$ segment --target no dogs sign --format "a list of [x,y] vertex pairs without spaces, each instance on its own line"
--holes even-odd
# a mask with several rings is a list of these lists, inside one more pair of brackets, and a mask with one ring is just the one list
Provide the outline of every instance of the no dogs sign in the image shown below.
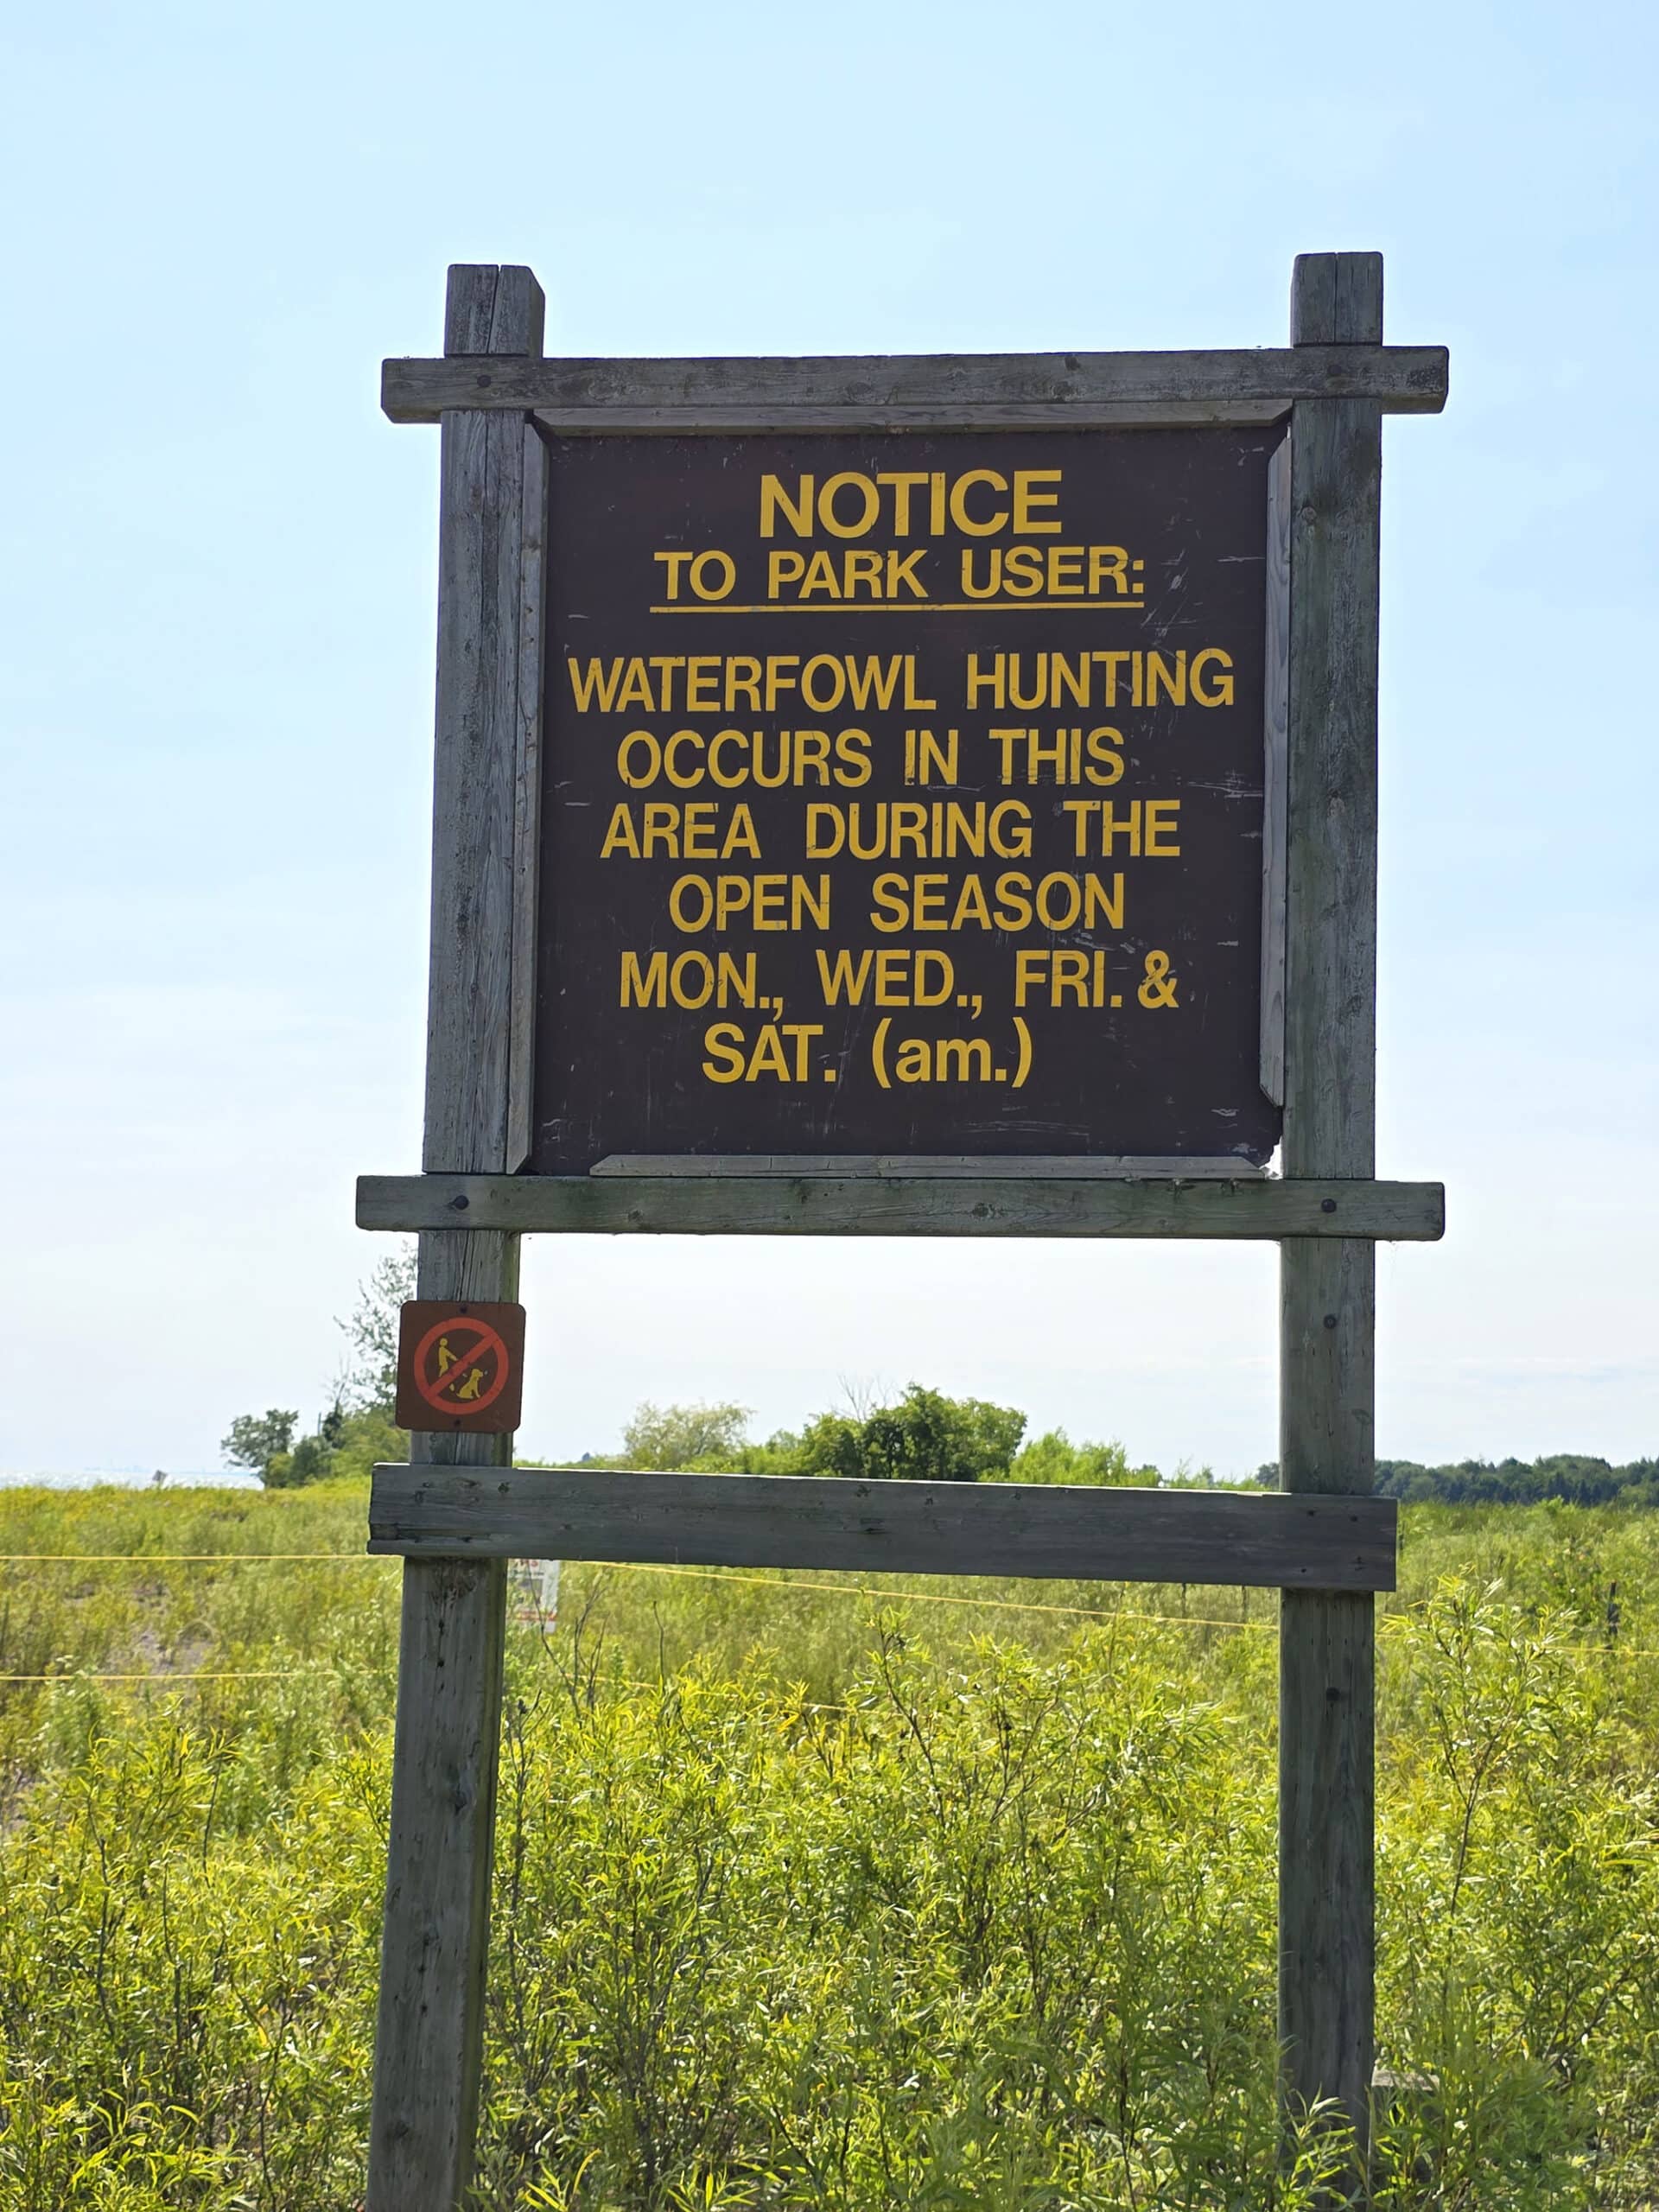
[[525,1317],[524,1306],[513,1302],[429,1300],[407,1301],[401,1310],[395,1419],[401,1428],[421,1432],[505,1433],[516,1429],[520,1421]]

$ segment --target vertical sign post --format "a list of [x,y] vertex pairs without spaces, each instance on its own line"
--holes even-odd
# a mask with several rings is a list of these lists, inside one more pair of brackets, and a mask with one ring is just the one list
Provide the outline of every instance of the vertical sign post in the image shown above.
[[[538,440],[521,413],[457,410],[442,415],[431,948],[423,1164],[428,1173],[512,1168],[514,861],[524,761],[537,710],[535,669],[524,667],[525,564],[534,565],[540,537]],[[506,1570],[504,1560],[452,1558],[404,1563],[391,1815],[370,2152],[369,2212],[450,2212],[469,2183],[479,2086],[499,1735]],[[522,268],[458,267],[449,271],[445,357],[478,358],[485,390],[490,358],[541,354],[544,302],[533,276]],[[499,1230],[442,1229],[420,1234],[417,1288],[423,1300],[508,1301],[517,1297],[519,1237]],[[410,1450],[427,1464],[474,1467],[511,1465],[511,1435],[416,1433]]]
[[[442,425],[431,978],[423,1173],[360,1179],[359,1224],[418,1233],[425,1332],[411,1325],[408,1410],[439,1401],[410,1464],[376,1469],[369,1548],[406,1561],[367,2205],[370,2212],[459,2212],[470,2184],[480,2077],[507,1561],[542,1557],[1249,1584],[1281,1590],[1279,2020],[1287,2110],[1334,2101],[1365,2156],[1374,2041],[1374,1592],[1394,1587],[1395,1506],[1372,1491],[1376,1240],[1441,1235],[1443,1190],[1374,1180],[1378,513],[1382,413],[1438,411],[1447,390],[1444,349],[1383,346],[1380,256],[1325,253],[1297,261],[1289,348],[1236,352],[782,360],[543,360],[541,293],[527,269],[452,269],[442,359],[386,363],[382,401],[392,419]],[[522,1348],[505,1330],[523,1231],[567,1233],[1251,1238],[1281,1243],[1281,1495],[1109,1491],[512,1468],[510,1435],[480,1433]],[[474,1348],[478,1424],[446,1395],[443,1325]]]
[[[1374,1172],[1378,569],[1380,414],[1374,401],[1340,398],[1298,401],[1291,415],[1287,798],[1283,1167],[1286,1177],[1369,1179]],[[1287,1590],[1281,1594],[1279,2017],[1291,2103],[1337,2097],[1365,2140],[1373,2056],[1374,1910],[1374,1623],[1371,1595]],[[1370,1492],[1373,1479],[1375,1248],[1370,1241],[1287,1240],[1281,1248],[1281,1482],[1291,1492]],[[1291,336],[1295,346],[1382,341],[1382,256],[1363,253],[1299,256],[1294,283]]]

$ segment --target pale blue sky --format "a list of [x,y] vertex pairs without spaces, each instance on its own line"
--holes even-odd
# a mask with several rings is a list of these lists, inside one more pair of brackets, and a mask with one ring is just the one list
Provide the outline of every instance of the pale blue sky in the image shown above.
[[[377,1249],[350,1225],[353,1174],[416,1164],[430,718],[436,432],[386,425],[375,407],[380,356],[437,352],[447,262],[528,261],[548,289],[550,352],[721,353],[1279,344],[1294,253],[1336,246],[1386,252],[1389,335],[1452,347],[1451,406],[1385,430],[1382,1169],[1448,1183],[1445,1245],[1382,1249],[1380,1449],[1395,1455],[1659,1452],[1659,1063],[1654,585],[1655,13],[1641,5],[1131,8],[1057,4],[552,7],[69,5],[13,20],[0,67],[9,232],[3,614],[4,858],[10,957],[0,977],[0,1150],[9,1167],[0,1467],[207,1466],[232,1414],[278,1402],[317,1411],[355,1285]],[[1274,1255],[1230,1247],[794,1245],[576,1241],[528,1248],[532,1365],[523,1445],[549,1456],[609,1446],[639,1397],[739,1396],[768,1428],[830,1402],[844,1376],[1003,1395],[1076,1433],[1121,1435],[1136,1456],[1243,1470],[1274,1451]]]

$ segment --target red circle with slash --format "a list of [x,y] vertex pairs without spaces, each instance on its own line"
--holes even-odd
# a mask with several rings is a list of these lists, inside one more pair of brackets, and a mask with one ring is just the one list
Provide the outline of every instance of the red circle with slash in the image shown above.
[[[461,1312],[430,1326],[416,1345],[411,1364],[412,1378],[422,1400],[440,1412],[462,1415],[485,1409],[500,1395],[510,1376],[510,1356],[501,1335],[490,1325]],[[428,1379],[427,1358],[442,1338],[462,1332],[472,1332],[477,1340],[440,1376]],[[461,1401],[447,1394],[470,1366],[477,1363],[480,1354],[494,1357],[495,1376],[476,1395]]]

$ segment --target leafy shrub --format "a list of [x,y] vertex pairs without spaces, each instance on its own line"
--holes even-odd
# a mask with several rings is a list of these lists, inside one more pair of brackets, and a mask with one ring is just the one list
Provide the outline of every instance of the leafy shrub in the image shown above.
[[[1280,2169],[1272,2106],[1275,1611],[1268,1593],[1205,1594],[1184,1618],[1173,1590],[891,1580],[876,1599],[835,1579],[567,1567],[558,1630],[512,1631],[478,2206],[494,2212],[1047,2208],[1047,2212],[1299,2212],[1317,2203],[1342,2145],[1307,2129]],[[393,1701],[397,1567],[363,1558],[361,1488],[326,1483],[291,1492],[9,1492],[4,1551],[130,1554],[111,1566],[41,1559],[3,1570],[0,1673],[55,1676],[0,1687],[0,2212],[353,2212],[360,2202]],[[1653,1777],[1659,1749],[1659,1527],[1650,1516],[1550,1507],[1407,1513],[1401,1595],[1383,1611],[1379,1736],[1380,2027],[1385,2063],[1421,2085],[1380,2121],[1378,2212],[1643,2212],[1659,2192],[1659,1883]]]
[[1009,1478],[1017,1483],[1115,1486],[1155,1486],[1160,1478],[1156,1467],[1132,1467],[1124,1447],[1118,1442],[1072,1444],[1064,1430],[1055,1428],[1026,1444],[1012,1461]]
[[626,1466],[670,1471],[720,1471],[735,1465],[744,1443],[752,1409],[734,1403],[671,1405],[662,1408],[649,1401],[640,1403],[623,1433],[622,1464]]
[[747,1471],[807,1475],[823,1474],[864,1480],[904,1478],[930,1481],[974,1481],[987,1476],[1007,1476],[1024,1430],[1026,1416],[1017,1410],[976,1399],[955,1399],[912,1383],[895,1405],[875,1408],[867,1414],[824,1413],[798,1434],[785,1432],[742,1456]]

